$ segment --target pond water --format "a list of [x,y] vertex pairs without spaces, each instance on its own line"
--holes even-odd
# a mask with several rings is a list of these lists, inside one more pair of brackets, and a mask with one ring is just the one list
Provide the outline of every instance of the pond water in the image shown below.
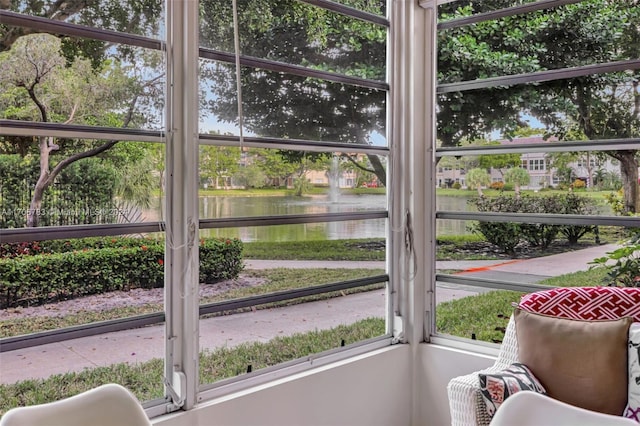
[[[222,218],[296,214],[309,214],[359,212],[386,209],[386,195],[355,195],[339,194],[336,198],[329,195],[316,195],[299,197],[291,196],[262,196],[242,197],[238,196],[226,197],[207,196],[199,198],[200,218]],[[386,233],[384,219],[271,226],[264,226],[201,230],[201,237],[235,237],[247,242],[254,241],[281,241],[368,238],[383,238]],[[470,234],[469,221],[439,219],[436,223],[437,235],[453,235]],[[464,197],[436,195],[436,209],[446,211],[467,211],[472,208]],[[158,207],[157,209],[144,212],[145,220],[152,221],[160,220],[162,216]],[[160,205],[159,199],[156,205]]]
[[[297,214],[337,213],[386,210],[386,195],[351,195],[341,194],[333,199],[328,195],[317,195],[300,197],[288,196],[217,197],[213,196],[199,197],[200,218],[221,218]],[[201,237],[237,237],[246,242],[255,241],[280,241],[367,238],[383,238],[386,232],[384,219],[269,226],[201,230]],[[437,209],[458,211],[467,209],[464,197],[437,196]],[[453,234],[468,233],[464,221],[438,220],[437,226],[438,234]],[[151,221],[160,220],[163,216],[158,208],[144,212],[145,220]],[[158,199],[157,205],[161,205]]]

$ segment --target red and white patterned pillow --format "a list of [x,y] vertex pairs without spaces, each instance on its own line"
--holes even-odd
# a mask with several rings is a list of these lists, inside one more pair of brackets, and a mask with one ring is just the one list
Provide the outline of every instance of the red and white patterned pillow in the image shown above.
[[560,287],[528,294],[522,297],[518,307],[529,312],[570,319],[585,320],[595,320],[618,319],[624,317],[633,317],[635,322],[640,321],[640,288],[612,287]]

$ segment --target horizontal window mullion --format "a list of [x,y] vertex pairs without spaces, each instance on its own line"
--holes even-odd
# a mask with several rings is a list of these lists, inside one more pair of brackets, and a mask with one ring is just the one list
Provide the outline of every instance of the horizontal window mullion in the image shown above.
[[488,12],[480,13],[465,17],[457,18],[438,23],[437,28],[441,30],[466,26],[481,22],[498,19],[511,16],[534,12],[540,10],[554,8],[569,4],[579,3],[584,0],[542,0],[534,2]]
[[299,0],[300,2],[316,6],[328,10],[339,13],[343,15],[355,18],[363,21],[372,23],[387,27],[389,27],[390,23],[388,19],[382,16],[357,9],[334,1],[326,0]]
[[361,287],[378,283],[387,282],[389,279],[388,275],[380,275],[370,277],[357,279],[336,283],[327,284],[277,292],[237,299],[201,305],[199,311],[200,315],[226,312],[266,304],[291,300],[303,297],[322,294],[337,291]]
[[76,225],[66,226],[34,227],[28,228],[8,228],[0,230],[1,240],[2,243],[8,243],[38,241],[104,236],[113,236],[146,233],[160,232],[164,232],[164,222],[143,222],[141,223]]
[[97,28],[61,21],[36,16],[26,15],[14,12],[4,10],[0,10],[0,22],[5,25],[22,27],[35,29],[40,32],[45,32],[91,39],[157,50],[162,50],[165,43],[157,39],[132,34]]
[[519,153],[550,152],[602,151],[635,150],[640,143],[640,138],[625,138],[623,139],[604,139],[584,141],[569,141],[525,144],[513,145],[514,144],[496,145],[454,147],[436,148],[436,158],[446,157],[472,155],[498,154]]
[[0,339],[0,353],[68,340],[98,335],[101,334],[132,329],[160,323],[165,320],[165,314],[161,312],[126,318],[105,321],[94,323],[35,333],[24,336],[9,337]]
[[128,140],[144,142],[162,142],[166,139],[163,131],[146,130],[127,128],[119,128],[103,127],[46,122],[39,122],[16,120],[10,120],[2,119],[0,122],[0,135],[13,136],[33,136],[69,138],[95,139],[104,140]]
[[389,148],[373,146],[365,144],[359,144],[336,142],[320,141],[297,139],[287,139],[268,137],[262,137],[244,136],[241,142],[239,136],[200,134],[199,137],[200,143],[204,145],[214,145],[261,148],[310,151],[319,152],[338,152],[359,153],[381,155],[385,156],[389,155]]
[[606,63],[587,65],[569,68],[558,69],[511,75],[451,83],[441,84],[437,86],[437,93],[463,92],[473,90],[491,88],[499,86],[510,86],[538,82],[561,80],[590,75],[597,74],[601,74],[640,69],[640,58]]
[[551,288],[547,285],[526,283],[515,283],[512,281],[504,281],[488,279],[468,277],[467,276],[444,274],[436,274],[435,278],[437,283],[447,283],[492,289],[501,290],[505,290],[525,292],[529,293]]
[[[307,67],[254,57],[244,55],[240,55],[240,61],[241,65],[249,67],[262,69],[304,77],[314,78],[368,88],[384,90],[389,90],[389,86],[386,82],[375,80],[365,79],[332,72],[319,70]],[[232,53],[224,52],[206,48],[200,48],[200,57],[223,62],[231,64],[235,64],[235,55]]]
[[530,213],[464,212],[436,211],[436,219],[467,220],[473,220],[485,222],[505,222],[528,223],[539,223],[559,225],[589,225],[608,226],[635,227],[639,226],[639,222],[638,218],[627,216],[593,216],[564,214]]
[[272,216],[238,217],[230,218],[200,219],[200,229],[239,227],[258,226],[288,225],[293,224],[316,223],[358,220],[383,219],[388,217],[388,212],[384,210],[380,211],[372,211],[341,213],[309,214]]
[[[161,143],[165,141],[165,133],[161,131],[132,129],[128,128],[112,128],[44,122],[38,122],[1,119],[0,124],[0,135],[13,136],[48,136],[70,138],[97,139],[102,140],[122,140]],[[244,136],[243,141],[243,146],[251,147],[266,148],[297,149],[324,152],[333,152],[338,151],[354,153],[364,153],[382,155],[388,155],[389,147],[380,147],[362,144],[294,139],[287,139],[268,137],[262,137]],[[200,134],[200,144],[215,145],[240,146],[240,136]]]

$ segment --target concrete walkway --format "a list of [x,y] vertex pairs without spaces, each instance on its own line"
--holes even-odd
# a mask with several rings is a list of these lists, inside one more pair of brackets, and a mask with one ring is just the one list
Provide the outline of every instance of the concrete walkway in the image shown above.
[[[365,318],[385,316],[385,294],[382,289],[328,300],[204,319],[200,321],[200,339],[201,349],[212,349],[220,347],[232,347],[245,342],[266,341],[278,336],[331,328],[341,324],[349,324]],[[31,378],[45,378],[52,375],[123,362],[137,363],[164,356],[165,346],[163,325],[142,328],[76,339],[24,349],[0,353],[0,383],[5,384]],[[548,277],[589,269],[588,262],[614,249],[612,244],[540,258],[509,261],[455,261],[437,262],[437,268],[443,270],[459,270],[471,276],[500,279],[508,279],[519,282],[536,282]],[[384,262],[257,261],[247,261],[247,269],[261,269],[278,267],[293,268],[384,268]],[[481,289],[446,284],[438,287],[436,297],[437,303],[476,294]]]

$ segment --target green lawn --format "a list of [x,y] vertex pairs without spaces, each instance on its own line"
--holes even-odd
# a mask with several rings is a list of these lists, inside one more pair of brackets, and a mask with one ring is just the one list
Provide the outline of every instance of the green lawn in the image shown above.
[[[275,338],[265,343],[256,342],[242,344],[232,348],[220,348],[203,351],[200,355],[200,383],[205,384],[244,374],[250,364],[254,371],[262,368],[297,359],[356,342],[383,335],[385,331],[384,318],[369,318],[350,325],[341,326],[328,330],[320,330]],[[154,359],[147,362],[132,364],[122,363],[109,366],[85,370],[81,372],[54,375],[46,379],[25,380],[14,384],[0,385],[0,416],[12,407],[46,403],[66,398],[105,383],[118,383],[131,390],[141,402],[163,397],[163,359]]]
[[[438,304],[436,311],[436,328],[439,333],[468,338],[474,337],[478,340],[493,342],[501,342],[504,336],[504,329],[513,311],[512,303],[517,303],[524,293],[500,290],[488,292]],[[540,283],[554,287],[566,287],[592,285],[602,285],[606,273],[606,269],[594,269],[564,275],[547,279]]]

